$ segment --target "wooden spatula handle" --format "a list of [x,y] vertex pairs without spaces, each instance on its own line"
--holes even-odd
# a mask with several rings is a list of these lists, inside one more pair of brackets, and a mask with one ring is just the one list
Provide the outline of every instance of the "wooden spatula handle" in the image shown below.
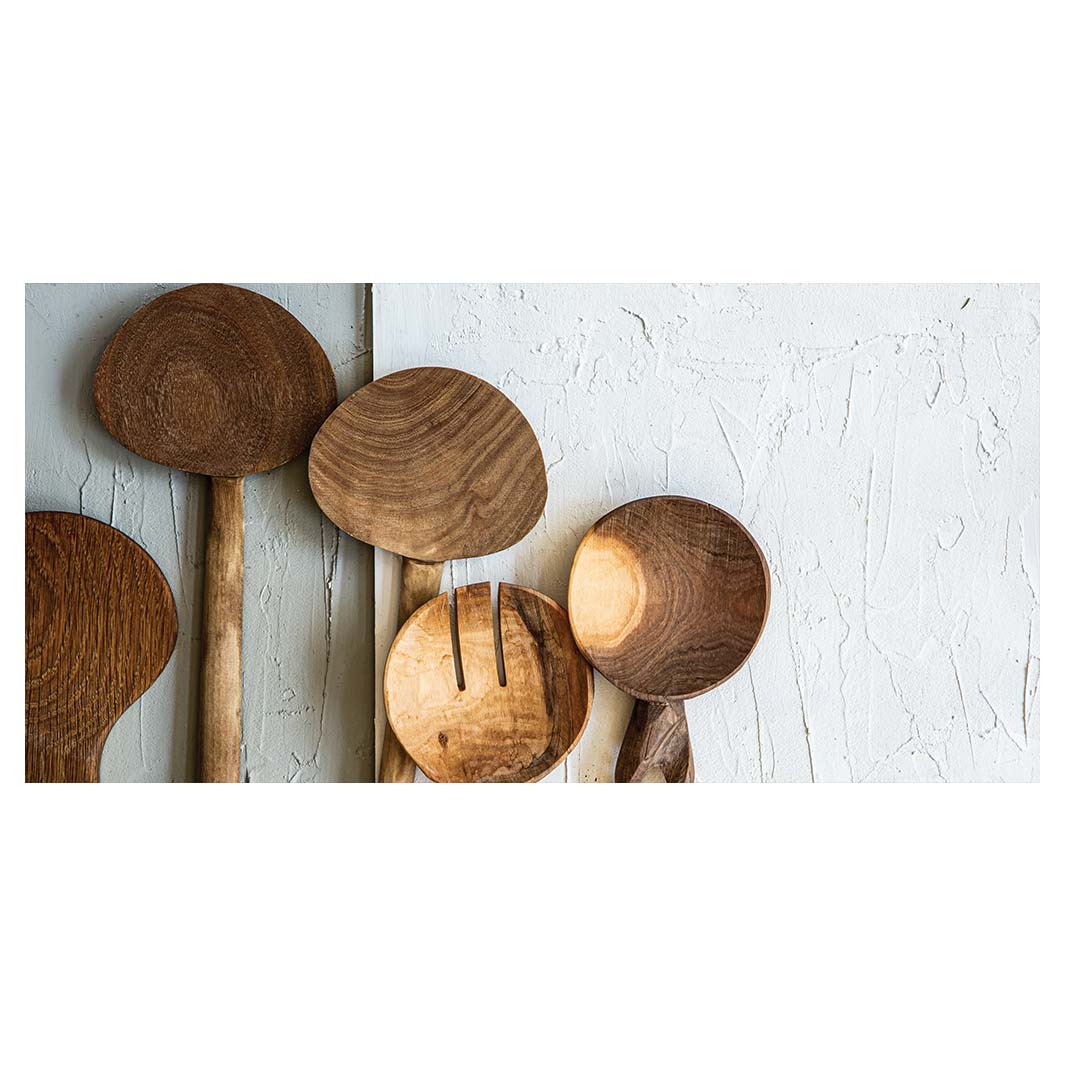
[[[404,557],[402,566],[399,611],[397,631],[416,610],[438,594],[444,562],[424,562]],[[397,739],[386,718],[384,725],[384,740],[379,777],[379,782],[413,782],[416,768],[415,763]]]
[[661,768],[666,783],[694,782],[694,767],[683,700],[652,702],[636,700],[615,768],[615,782],[642,782],[653,767]]
[[210,482],[210,515],[206,549],[202,633],[200,780],[206,782],[239,782],[242,714],[242,634],[244,547],[244,509],[243,478],[215,477]]

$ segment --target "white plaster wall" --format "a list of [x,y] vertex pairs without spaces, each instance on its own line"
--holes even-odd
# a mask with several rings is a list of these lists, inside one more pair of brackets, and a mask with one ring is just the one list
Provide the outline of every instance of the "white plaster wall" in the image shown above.
[[[174,285],[91,285],[28,285],[26,292],[26,510],[57,509],[84,513],[114,525],[145,547],[161,566],[174,592],[179,618],[178,646],[159,680],[113,727],[102,758],[102,781],[164,781],[193,779],[207,480],[152,464],[125,450],[101,426],[92,403],[92,377],[101,352],[119,325],[139,306]],[[340,534],[319,511],[311,495],[303,456],[282,469],[246,479],[243,774],[250,781],[323,781],[373,779],[371,550]],[[370,372],[369,339],[364,328],[364,285],[248,285],[287,307],[318,339],[334,366],[341,398],[366,382]]]
[[[598,516],[624,501],[662,491],[703,497],[740,517],[763,546],[773,575],[773,604],[765,634],[747,666],[723,687],[688,704],[698,778],[705,781],[1029,781],[1039,778],[1038,288],[1014,285],[771,286],[691,285],[381,285],[374,289],[375,376],[423,363],[451,364],[482,376],[514,398],[540,435],[548,469],[549,499],[545,515],[523,543],[494,557],[451,565],[447,584],[506,579],[534,586],[564,603],[569,565],[579,537]],[[592,721],[579,748],[551,780],[609,780],[632,702],[598,676]],[[398,569],[390,555],[375,553],[377,684],[395,624]]]

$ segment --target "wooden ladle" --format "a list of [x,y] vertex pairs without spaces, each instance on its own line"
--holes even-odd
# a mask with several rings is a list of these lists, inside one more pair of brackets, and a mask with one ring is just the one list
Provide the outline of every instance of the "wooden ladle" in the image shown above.
[[200,778],[206,782],[235,782],[240,779],[244,517],[243,477],[285,464],[307,449],[316,430],[337,403],[334,371],[316,340],[288,311],[260,294],[225,284],[192,285],[164,294],[140,309],[123,324],[105,351],[95,375],[95,403],[103,424],[125,447],[152,462],[211,477],[210,520],[206,549],[202,641]]
[[[542,514],[548,490],[542,454],[534,431],[519,409],[497,389],[475,376],[448,367],[423,367],[396,372],[369,384],[345,399],[320,429],[312,444],[309,465],[311,489],[324,513],[350,536],[403,556],[399,613],[399,624],[438,592],[444,562],[490,554],[511,546],[527,534]],[[379,779],[383,782],[413,782],[416,766],[386,725]]]
[[26,653],[25,773],[27,782],[98,782],[101,753],[110,729],[124,711],[144,693],[164,668],[175,646],[178,624],[172,593],[160,569],[146,551],[126,535],[94,519],[64,512],[36,512],[25,515]]
[[499,654],[498,662],[489,583],[483,583],[456,589],[455,647],[447,594],[443,594],[423,605],[408,619],[393,644],[386,665],[384,683],[385,709],[397,739],[427,776],[437,782],[531,782],[541,779],[557,766],[576,745],[587,722],[593,695],[592,672],[573,640],[565,611],[551,599],[531,589],[504,583],[499,588]]
[[616,782],[643,781],[654,767],[660,768],[667,782],[692,782],[695,773],[683,701],[709,691],[733,675],[750,655],[763,630],[770,603],[770,577],[761,549],[740,522],[712,505],[688,497],[656,496],[630,502],[605,515],[582,537],[571,569],[568,603],[574,635],[585,656],[608,680],[637,699],[615,769]]

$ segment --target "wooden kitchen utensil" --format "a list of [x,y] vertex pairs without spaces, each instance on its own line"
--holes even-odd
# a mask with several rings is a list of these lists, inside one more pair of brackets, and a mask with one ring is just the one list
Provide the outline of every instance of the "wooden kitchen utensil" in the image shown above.
[[[337,526],[355,538],[403,556],[399,623],[403,623],[417,608],[437,594],[444,561],[495,553],[519,541],[539,519],[546,501],[547,485],[543,457],[534,431],[517,407],[493,386],[474,376],[448,367],[422,367],[393,373],[369,384],[347,398],[321,427],[312,444],[309,467],[311,488],[322,510]],[[379,779],[383,782],[412,782],[416,766],[386,726]]]
[[244,518],[243,477],[283,465],[307,449],[316,430],[337,403],[333,371],[319,344],[291,313],[264,296],[230,285],[207,284],[178,289],[154,299],[125,322],[103,354],[95,378],[95,403],[104,426],[127,448],[150,461],[211,477],[210,521],[206,549],[203,607],[200,776],[203,781],[236,782],[239,778],[241,733],[241,653],[243,597]]
[[27,782],[98,782],[100,756],[110,729],[125,710],[144,693],[166,665],[175,645],[178,625],[173,596],[163,574],[147,552],[126,535],[94,519],[62,512],[36,512],[25,515],[26,571],[26,661],[25,772]]
[[593,695],[592,672],[573,640],[565,611],[550,598],[530,589],[504,583],[499,586],[499,629],[502,672],[497,671],[497,652],[489,583],[480,583],[455,590],[458,661],[454,661],[451,617],[446,593],[428,602],[408,619],[393,644],[385,667],[384,692],[387,714],[398,741],[431,780],[439,782],[531,782],[541,779],[559,764],[578,742],[588,719]]
[[737,671],[751,653],[764,627],[770,603],[769,573],[762,552],[747,530],[733,517],[707,503],[686,497],[658,496],[633,501],[603,516],[586,534],[577,549],[570,576],[569,609],[575,639],[587,658],[608,680],[637,699],[615,769],[616,782],[642,781],[653,767],[659,767],[668,782],[691,782],[695,774],[683,701],[715,688]]

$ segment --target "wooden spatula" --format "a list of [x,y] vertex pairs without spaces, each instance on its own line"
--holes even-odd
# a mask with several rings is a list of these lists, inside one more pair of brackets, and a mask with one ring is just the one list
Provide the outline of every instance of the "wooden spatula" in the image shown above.
[[417,610],[405,624],[393,644],[386,664],[384,690],[387,715],[398,740],[430,780],[441,782],[530,782],[539,780],[557,766],[576,745],[588,720],[593,694],[592,673],[573,640],[565,612],[556,602],[533,590],[503,583],[499,591],[499,659],[498,663],[489,583],[483,583],[456,589],[457,660],[453,653],[452,627],[447,595],[440,595]]
[[[542,454],[533,429],[517,407],[492,385],[472,375],[447,367],[423,367],[396,372],[365,386],[342,402],[317,433],[311,448],[309,469],[312,491],[325,514],[348,535],[403,556],[399,624],[438,592],[443,565],[446,561],[495,553],[519,541],[537,522],[546,503],[547,483]],[[416,765],[386,727],[379,779],[383,782],[412,782]]]
[[150,461],[211,477],[210,523],[206,548],[202,642],[200,775],[203,781],[236,782],[240,777],[244,523],[243,477],[283,465],[307,449],[316,430],[337,402],[333,370],[317,341],[289,312],[264,296],[234,286],[211,284],[186,287],[158,297],[127,319],[103,354],[95,378],[95,403],[104,426],[127,448]]
[[25,780],[36,782],[98,782],[100,758],[108,733],[121,714],[146,691],[165,666],[175,646],[178,625],[173,596],[163,574],[147,552],[126,535],[93,519],[63,512],[34,512],[26,515],[26,695]]
[[686,497],[658,496],[630,502],[602,517],[586,534],[577,549],[570,576],[569,607],[574,636],[583,653],[607,679],[637,699],[615,769],[617,782],[642,781],[654,767],[660,768],[667,782],[691,782],[695,774],[683,701],[715,688],[737,671],[751,653],[763,629],[770,604],[769,574],[762,552],[747,530],[733,517],[707,503]]

